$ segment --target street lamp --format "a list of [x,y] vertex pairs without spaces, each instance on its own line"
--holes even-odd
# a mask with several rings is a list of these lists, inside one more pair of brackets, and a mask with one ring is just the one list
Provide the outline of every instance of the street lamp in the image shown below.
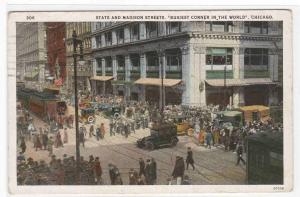
[[73,48],[74,74],[74,80],[75,98],[75,122],[76,140],[76,160],[77,176],[77,180],[79,183],[79,178],[80,178],[79,174],[80,170],[80,157],[79,138],[79,129],[78,110],[78,100],[77,79],[77,57],[78,55],[76,51],[78,44],[80,47],[80,52],[79,57],[80,55],[80,59],[78,62],[80,65],[84,64],[83,55],[83,47],[82,40],[78,39],[77,36],[76,32],[77,31],[73,30],[72,37],[73,44]]

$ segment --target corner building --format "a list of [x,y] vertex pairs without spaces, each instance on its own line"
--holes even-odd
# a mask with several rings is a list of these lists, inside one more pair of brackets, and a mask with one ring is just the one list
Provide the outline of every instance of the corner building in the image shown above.
[[93,65],[92,89],[94,94],[117,94],[133,100],[144,100],[159,103],[161,81],[160,77],[164,77],[165,97],[165,104],[177,104],[203,106],[210,104],[232,105],[236,107],[244,105],[261,104],[267,105],[278,103],[281,82],[278,72],[282,66],[282,23],[258,21],[244,22],[227,21],[225,22],[120,22],[92,23],[92,43]]

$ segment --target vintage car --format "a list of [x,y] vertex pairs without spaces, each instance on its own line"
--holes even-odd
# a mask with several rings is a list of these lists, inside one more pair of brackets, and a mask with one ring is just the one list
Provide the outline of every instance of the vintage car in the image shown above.
[[239,111],[223,111],[215,113],[214,124],[214,126],[221,128],[226,128],[230,130],[235,129],[233,128],[238,128],[242,126],[243,126],[243,113]]
[[85,123],[93,123],[95,120],[95,110],[92,108],[87,108],[85,109],[81,109],[81,111],[80,122]]
[[117,116],[121,114],[121,107],[117,105],[112,105],[114,106],[111,106],[104,111],[104,115],[108,117],[112,117],[113,115],[113,117],[117,115]]
[[188,134],[189,129],[191,129],[191,125],[189,123],[186,119],[186,117],[181,115],[182,116],[176,116],[171,118],[171,120],[176,126],[177,134],[180,135],[184,135]]
[[150,150],[154,150],[154,149],[163,147],[168,146],[176,146],[179,140],[178,140],[177,136],[176,125],[169,123],[159,123],[152,125],[152,126],[150,130],[150,136],[147,136],[138,140],[137,141],[137,146],[140,148],[144,148]]
[[242,107],[239,108],[242,113],[244,118],[246,124],[247,123],[255,121],[259,121],[266,122],[270,119],[270,112],[269,107],[268,107],[261,105],[254,105],[250,106],[246,106]]

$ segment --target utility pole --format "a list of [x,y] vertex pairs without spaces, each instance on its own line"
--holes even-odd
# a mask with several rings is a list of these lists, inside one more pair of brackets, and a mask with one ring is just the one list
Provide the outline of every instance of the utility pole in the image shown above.
[[164,119],[164,108],[165,102],[164,104],[165,99],[164,98],[165,94],[164,89],[165,91],[164,86],[164,74],[163,61],[162,57],[163,59],[163,53],[160,47],[159,50],[159,62],[161,77],[161,88],[160,92],[161,96],[160,95],[161,99],[161,121],[165,120]]
[[77,40],[77,35],[75,30],[74,30],[72,35],[73,47],[73,52],[74,70],[74,80],[75,98],[75,123],[76,141],[76,164],[77,180],[76,180],[79,184],[80,178],[80,160],[79,133],[79,126],[78,107],[78,98],[77,79],[77,55],[76,49],[79,43],[80,47],[80,61],[83,61],[83,48],[82,41],[78,39]]
[[226,72],[227,70],[225,69],[227,69],[225,64],[224,69],[224,104],[225,108],[227,105],[226,100],[227,92],[226,79],[227,77]]

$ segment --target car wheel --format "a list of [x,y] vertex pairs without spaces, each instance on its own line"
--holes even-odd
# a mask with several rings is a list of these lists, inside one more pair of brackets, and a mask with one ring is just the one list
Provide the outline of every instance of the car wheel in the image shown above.
[[154,150],[155,148],[154,144],[152,143],[147,143],[146,146],[147,149],[150,150]]
[[171,145],[174,146],[178,145],[177,144],[177,141],[174,137],[171,141]]

